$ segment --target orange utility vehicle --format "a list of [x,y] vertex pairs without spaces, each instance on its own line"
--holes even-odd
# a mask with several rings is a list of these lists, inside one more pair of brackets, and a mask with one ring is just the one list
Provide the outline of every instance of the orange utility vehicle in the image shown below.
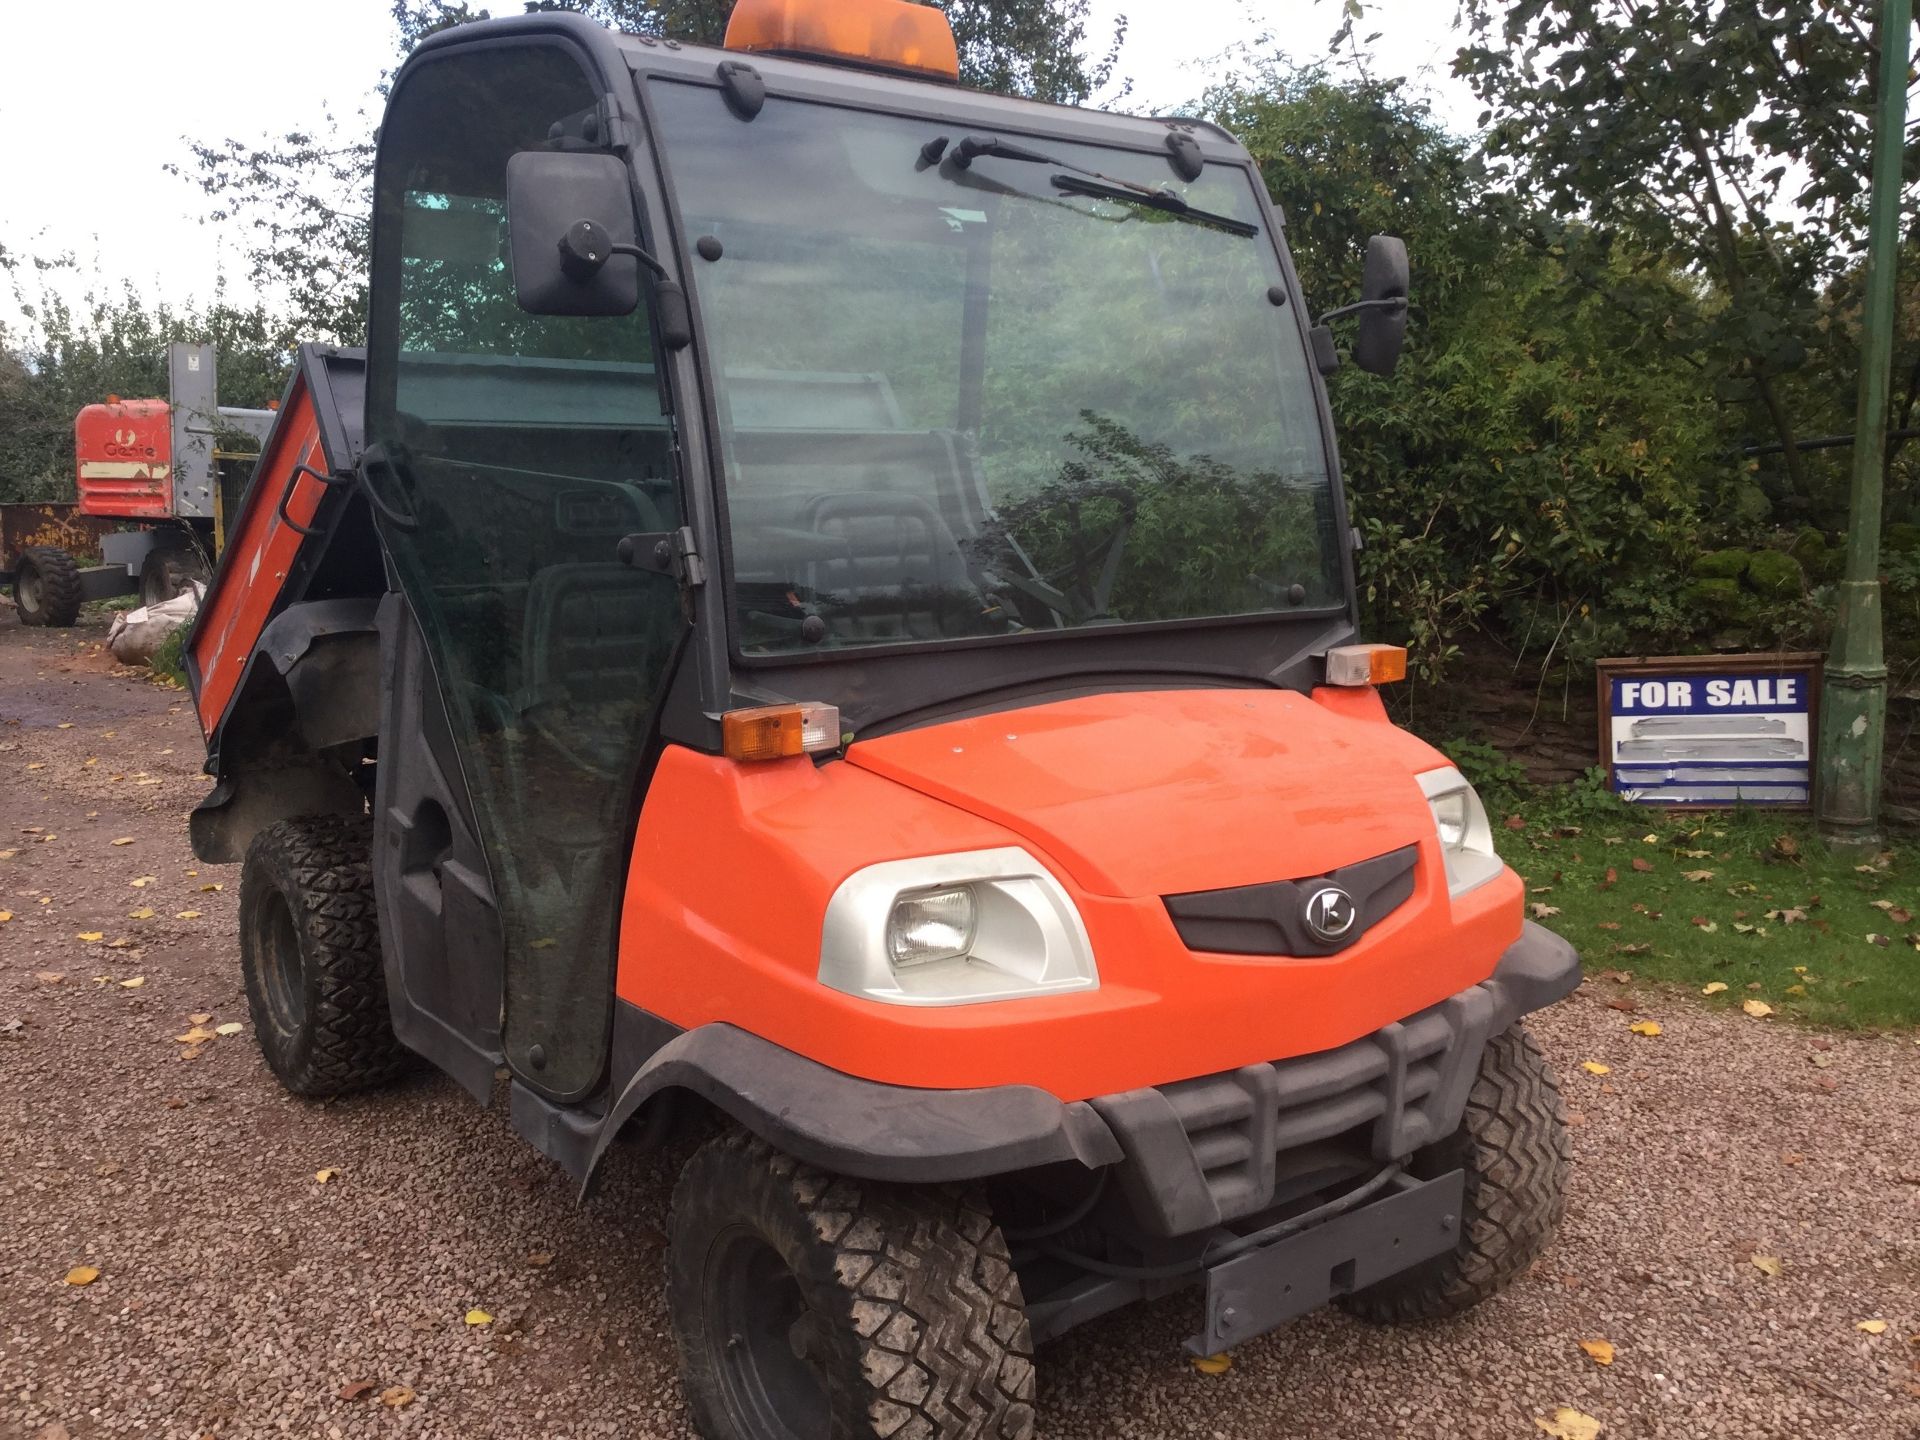
[[[388,1078],[418,1053],[487,1102],[504,1065],[513,1125],[585,1183],[616,1139],[710,1129],[678,1178],[669,1233],[670,1308],[694,1421],[714,1440],[1030,1435],[1036,1345],[1133,1300],[1196,1288],[1193,1352],[1217,1353],[1330,1300],[1379,1321],[1453,1313],[1496,1293],[1538,1255],[1559,1215],[1567,1154],[1555,1083],[1520,1020],[1578,983],[1571,947],[1530,923],[1472,788],[1439,752],[1389,723],[1374,686],[1400,676],[1404,653],[1356,643],[1352,544],[1321,373],[1340,358],[1307,314],[1275,213],[1248,152],[1211,124],[1060,108],[963,90],[941,12],[890,0],[741,0],[725,51],[611,33],[563,13],[460,26],[425,40],[394,80],[378,160],[367,351],[306,349],[187,652],[216,786],[191,823],[203,861],[241,861],[242,962],[260,1045],[289,1090],[325,1096]],[[1354,359],[1390,371],[1406,324],[1406,252],[1384,236],[1369,251]]]

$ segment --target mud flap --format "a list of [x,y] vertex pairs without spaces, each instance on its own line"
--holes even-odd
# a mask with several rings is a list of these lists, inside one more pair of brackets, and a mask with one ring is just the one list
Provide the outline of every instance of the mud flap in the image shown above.
[[1212,1356],[1258,1336],[1285,1322],[1318,1309],[1336,1297],[1365,1288],[1453,1249],[1461,1236],[1464,1172],[1454,1170],[1213,1266],[1206,1273],[1205,1330],[1185,1343],[1194,1356]]

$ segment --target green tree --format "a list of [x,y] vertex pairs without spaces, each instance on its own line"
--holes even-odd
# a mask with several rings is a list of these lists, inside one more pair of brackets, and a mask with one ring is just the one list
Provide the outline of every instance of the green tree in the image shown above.
[[1664,341],[1663,326],[1702,308],[1696,288],[1657,256],[1620,251],[1599,284],[1578,284],[1563,253],[1532,243],[1516,200],[1493,187],[1470,147],[1444,132],[1399,81],[1351,78],[1269,64],[1205,97],[1204,111],[1247,142],[1283,215],[1307,296],[1318,311],[1356,298],[1365,238],[1376,231],[1403,235],[1414,265],[1408,349],[1398,375],[1383,380],[1344,366],[1329,385],[1351,507],[1366,542],[1357,562],[1370,633],[1406,639],[1427,678],[1439,675],[1465,630],[1485,622],[1538,662],[1682,631],[1691,623],[1674,604],[1706,494],[1731,467],[1717,460],[1716,410],[1688,361]]
[[[1782,450],[1791,494],[1802,506],[1813,502],[1815,483],[1797,443],[1804,431],[1789,401],[1791,383],[1832,314],[1825,288],[1844,281],[1861,249],[1873,61],[1872,0],[1462,0],[1471,37],[1454,64],[1488,106],[1486,150],[1503,175],[1553,217],[1580,217],[1577,232],[1547,222],[1548,239],[1565,246],[1588,283],[1605,283],[1616,244],[1660,256],[1711,283],[1714,301],[1668,332],[1671,343],[1699,357],[1705,381],[1726,401],[1756,403]],[[1849,366],[1831,381],[1851,391]]]

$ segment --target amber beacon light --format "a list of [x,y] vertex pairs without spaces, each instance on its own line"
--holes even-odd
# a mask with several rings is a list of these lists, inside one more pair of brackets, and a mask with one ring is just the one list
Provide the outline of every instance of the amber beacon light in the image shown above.
[[724,42],[728,49],[774,53],[871,67],[958,82],[958,55],[951,29],[941,10],[903,0],[739,0],[731,15]]

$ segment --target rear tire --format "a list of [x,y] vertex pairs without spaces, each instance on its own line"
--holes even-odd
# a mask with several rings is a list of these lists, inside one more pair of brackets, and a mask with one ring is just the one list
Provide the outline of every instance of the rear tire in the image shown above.
[[1380,1323],[1423,1320],[1459,1315],[1505,1289],[1540,1256],[1563,1215],[1569,1155],[1568,1136],[1557,1084],[1538,1046],[1526,1029],[1517,1023],[1487,1043],[1461,1125],[1452,1136],[1416,1154],[1411,1170],[1426,1179],[1460,1168],[1465,1172],[1464,1222],[1456,1249],[1343,1299],[1340,1303],[1359,1318]]
[[206,583],[211,575],[207,561],[193,538],[175,533],[164,537],[147,553],[141,567],[140,584],[141,605],[148,606],[160,604],[186,592],[190,582]]
[[29,547],[22,553],[14,575],[14,597],[23,625],[44,627],[70,627],[76,622],[84,597],[78,564],[70,553],[56,547]]
[[1032,1345],[1019,1285],[1000,1230],[977,1197],[955,1188],[912,1188],[851,1181],[804,1165],[740,1130],[730,1130],[697,1150],[683,1171],[674,1194],[668,1260],[669,1305],[684,1385],[698,1431],[711,1440],[1027,1440],[1034,1432]]
[[344,1094],[389,1081],[406,1067],[406,1053],[393,1034],[376,919],[370,860],[371,823],[364,818],[313,816],[277,822],[255,836],[244,861],[240,901],[241,958],[246,992],[258,1042],[269,1067],[291,1093],[314,1097]]

